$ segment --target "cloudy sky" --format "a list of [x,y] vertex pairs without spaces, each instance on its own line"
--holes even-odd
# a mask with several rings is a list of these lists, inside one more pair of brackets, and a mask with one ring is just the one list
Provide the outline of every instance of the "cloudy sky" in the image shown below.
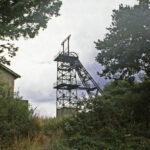
[[20,92],[20,95],[25,99],[29,100],[29,102],[40,116],[47,116],[51,117],[55,116],[56,112],[56,97],[55,93],[57,92],[53,88],[53,83],[56,82],[56,62],[53,61],[54,57],[61,49],[60,43],[71,33],[71,50],[76,52],[79,56],[80,60],[89,72],[102,87],[103,83],[101,79],[97,77],[96,72],[100,70],[100,66],[95,62],[95,56],[97,55],[97,51],[95,48],[94,41],[97,41],[97,39],[103,39],[106,33],[106,27],[109,27],[111,23],[111,15],[113,9],[117,9],[120,3],[131,5],[135,4],[137,0],[63,0],[63,4],[60,13],[62,15],[49,21],[48,26],[44,31],[40,31],[39,35],[36,38],[27,40],[21,39],[15,44],[20,48],[17,54],[17,56],[12,59],[12,63],[10,68],[22,76],[21,78],[16,80],[15,86],[15,90]]

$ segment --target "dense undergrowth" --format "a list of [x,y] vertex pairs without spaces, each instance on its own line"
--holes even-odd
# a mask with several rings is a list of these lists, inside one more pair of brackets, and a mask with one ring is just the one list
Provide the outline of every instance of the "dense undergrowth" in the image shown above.
[[[51,150],[67,150],[65,149],[73,150],[150,150],[150,87],[150,80],[146,80],[141,83],[133,83],[132,85],[125,81],[116,81],[112,82],[105,86],[103,91],[102,96],[94,98],[82,100],[78,105],[82,107],[82,112],[74,114],[63,119],[55,119],[50,121],[45,124],[44,128],[44,132],[50,137],[54,136],[53,138]],[[77,107],[80,109],[81,107]]]
[[5,148],[13,150],[49,150],[47,149],[54,150],[150,150],[150,84],[150,80],[145,80],[140,83],[133,83],[131,84],[126,81],[114,81],[106,85],[101,96],[94,98],[86,99],[79,101],[77,109],[80,110],[69,116],[62,118],[56,118],[52,119],[48,118],[41,118],[34,116],[31,110],[27,107],[26,103],[22,103],[21,101],[12,98],[11,94],[8,93],[6,94],[6,90],[0,90],[5,92],[1,93],[0,95],[5,94],[6,97],[0,98],[0,112],[1,116],[0,131],[0,144],[2,150]]
[[14,142],[20,139],[25,138],[29,136],[31,137],[35,135],[39,128],[39,126],[38,122],[36,118],[33,114],[33,110],[29,108],[29,104],[18,97],[16,98],[14,98],[12,91],[7,84],[0,81],[0,149],[2,149],[2,150],[12,146],[13,143],[14,145]]

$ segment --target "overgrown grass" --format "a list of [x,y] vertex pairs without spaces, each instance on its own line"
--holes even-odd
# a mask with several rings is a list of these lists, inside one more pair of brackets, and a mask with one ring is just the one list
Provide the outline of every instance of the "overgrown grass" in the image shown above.
[[40,128],[40,130],[38,130],[34,136],[29,135],[28,137],[17,139],[15,140],[13,146],[12,144],[10,148],[6,149],[9,150],[73,150],[70,148],[68,148],[68,142],[66,141],[66,137],[64,137],[63,131],[61,128],[61,126],[63,119],[59,118],[60,119],[52,118],[48,118],[36,117],[37,120],[39,124]]
[[13,145],[11,145],[11,147],[6,150],[44,150],[44,145],[45,147],[47,139],[44,135],[40,134],[38,134],[33,137],[35,138],[31,138],[30,136],[24,138],[18,139],[15,140]]
[[37,132],[40,128],[37,118],[34,116],[33,111],[29,106],[30,105],[26,102],[21,99],[23,98],[18,97],[14,98],[12,91],[7,84],[0,81],[0,149],[4,150],[11,147],[17,139],[18,142],[18,140],[30,137],[32,138]]

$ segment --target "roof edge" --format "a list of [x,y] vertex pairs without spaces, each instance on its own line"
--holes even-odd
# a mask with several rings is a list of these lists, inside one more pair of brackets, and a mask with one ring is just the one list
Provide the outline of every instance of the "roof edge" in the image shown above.
[[10,69],[4,65],[0,63],[0,67],[1,67],[5,70],[11,74],[15,77],[15,79],[22,77],[21,76]]

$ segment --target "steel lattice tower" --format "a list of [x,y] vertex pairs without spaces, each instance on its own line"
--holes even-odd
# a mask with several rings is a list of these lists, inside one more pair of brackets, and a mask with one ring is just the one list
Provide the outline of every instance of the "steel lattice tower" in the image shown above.
[[[77,54],[74,52],[70,52],[70,46],[69,44],[71,35],[69,35],[61,44],[63,49],[62,52],[58,53],[59,54],[55,57],[54,61],[57,61],[57,81],[55,85],[54,86],[55,89],[57,89],[56,94],[56,108],[70,107],[74,107],[75,101],[78,99],[77,90],[86,90],[89,96],[93,95],[91,94],[96,94],[101,93],[101,89],[100,88],[90,74],[89,74],[80,61]],[[77,73],[78,75],[78,76],[81,81],[82,82],[77,82]]]

